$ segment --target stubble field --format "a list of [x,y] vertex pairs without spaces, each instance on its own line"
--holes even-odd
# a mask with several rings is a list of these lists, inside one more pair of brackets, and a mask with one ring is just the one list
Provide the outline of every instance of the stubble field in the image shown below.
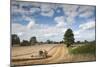
[[[69,62],[67,63],[72,62],[89,61],[95,61],[96,60],[96,56],[94,55],[86,54],[82,55],[84,54],[77,54],[73,55],[75,54],[70,54],[68,48],[63,44],[44,44],[46,45],[42,45],[28,46],[23,46],[19,47],[21,46],[12,47],[11,52],[12,50],[11,55],[11,64],[14,65],[27,65],[42,64],[49,64],[60,63],[64,63],[67,62],[65,63]],[[45,49],[48,53],[48,57],[47,58],[43,58],[39,57],[38,53],[42,48],[42,50]]]

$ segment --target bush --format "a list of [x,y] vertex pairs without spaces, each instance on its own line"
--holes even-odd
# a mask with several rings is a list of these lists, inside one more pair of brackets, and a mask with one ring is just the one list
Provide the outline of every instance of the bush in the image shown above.
[[23,42],[21,42],[21,46],[29,46],[30,44],[27,40],[23,40]]

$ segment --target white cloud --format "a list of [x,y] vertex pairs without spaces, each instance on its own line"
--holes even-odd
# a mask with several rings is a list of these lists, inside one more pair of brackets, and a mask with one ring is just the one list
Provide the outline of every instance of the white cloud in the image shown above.
[[41,7],[41,11],[46,12],[50,11],[52,8],[50,4],[46,4],[42,3],[40,9]]
[[12,23],[12,34],[16,34],[20,37],[21,41],[23,40],[25,36],[24,36],[26,31],[29,29],[25,28],[27,27],[18,23]]
[[24,32],[18,32],[17,35],[19,36],[23,36]]
[[91,6],[80,6],[79,11],[78,9],[79,14],[80,12],[79,17],[86,18],[91,17],[94,13],[95,7]]
[[[11,4],[13,4],[17,5],[15,4],[19,5],[19,9],[18,7],[13,5],[11,10],[12,12],[12,14],[19,14],[23,16],[23,15],[26,16],[31,16],[33,14],[38,12],[39,13],[40,12],[40,8],[37,8],[41,5],[38,3],[36,3],[32,4],[34,3],[22,2],[24,3],[18,2],[14,2]],[[31,8],[27,7],[30,5],[34,7],[29,7]],[[24,7],[26,8],[23,8]],[[26,11],[26,9],[27,9],[27,10]]]
[[84,18],[82,17],[87,18],[93,16],[94,14],[95,7],[91,6],[86,6],[76,5],[72,6],[74,5],[60,5],[61,8],[63,8],[64,14],[65,14],[67,23],[70,25],[74,22],[75,22],[75,18],[78,16]]
[[59,7],[62,7],[65,15],[66,16],[66,20],[69,25],[71,25],[75,20],[75,18],[78,14],[77,10],[79,6],[77,5],[72,6],[74,5],[62,5]]
[[31,13],[40,12],[40,8],[34,7],[35,8],[31,8],[29,12]]
[[41,15],[46,16],[52,17],[54,14],[54,8],[55,8],[54,4],[51,4],[47,3],[49,4],[43,3],[42,3],[40,7],[41,11]]
[[[34,23],[34,25],[33,24],[33,22],[31,22],[27,25],[23,25],[16,23],[12,23],[12,27],[13,31],[12,29],[12,34],[17,34],[20,38],[22,42],[23,39],[30,40],[30,37],[35,36],[37,37],[38,41],[47,41],[45,40],[49,39],[56,41],[59,41],[62,40],[64,32],[65,32],[66,28],[63,28],[54,26],[50,26],[38,24]],[[33,27],[34,26],[34,27],[35,28],[29,28],[31,27],[31,23]],[[29,27],[28,28],[28,26],[29,26]],[[55,38],[56,39],[54,39],[54,38]],[[59,39],[60,40],[58,40],[58,39]]]
[[59,13],[62,11],[60,10],[55,11],[58,13]]
[[[44,41],[48,39],[55,40],[55,41],[59,41],[63,39],[64,32],[65,32],[69,25],[73,23],[74,22],[75,22],[76,15],[77,17],[79,14],[79,17],[84,17],[92,15],[92,12],[90,11],[94,10],[94,8],[86,6],[83,7],[85,8],[81,7],[80,6],[80,9],[78,5],[62,5],[58,6],[60,5],[56,6],[57,5],[46,3],[48,4],[44,3],[40,4],[41,3],[32,3],[32,4],[34,7],[27,11],[22,9],[23,8],[19,8],[13,7],[13,10],[12,11],[16,13],[21,13],[23,16],[22,15],[23,19],[24,19],[29,21],[27,25],[23,25],[16,23],[12,23],[12,33],[15,33],[19,35],[21,40],[25,39],[28,40],[31,38],[29,37],[35,36],[37,37],[39,41]],[[54,12],[57,7],[61,7],[63,9],[65,16],[58,16],[54,18],[54,20],[56,23],[56,25],[55,26],[51,26],[39,24],[36,23],[35,19],[31,18],[25,15],[31,15],[31,14],[36,12],[40,12],[39,14],[43,15],[41,16],[45,16],[52,17],[54,14]],[[94,35],[95,35],[94,31],[91,31],[89,30],[95,27],[95,23],[91,21],[92,22],[87,22],[86,24],[82,24],[79,26],[79,30],[75,31],[74,30],[76,40],[80,40],[78,39],[82,40],[87,39],[89,40],[94,39]],[[58,10],[57,12],[59,13],[60,11]],[[77,11],[78,9],[79,8],[79,11]]]
[[47,12],[41,12],[41,15],[51,17],[54,15],[54,11],[52,10],[51,10]]
[[28,21],[29,21],[26,27],[29,29],[35,28],[35,30],[38,26],[38,24],[36,24],[36,22],[34,18],[28,17],[23,15],[23,19],[27,20]]
[[75,39],[76,41],[81,40],[79,41],[89,40],[87,41],[95,40],[95,21],[89,21],[89,22],[82,24],[79,25],[79,29],[75,31],[74,30]]
[[30,28],[34,28],[32,27],[36,24],[35,23],[34,21],[30,21],[28,25],[27,24],[27,28],[32,29]]
[[79,41],[77,40],[82,41],[86,40],[90,41],[95,40],[95,30],[86,30],[82,31],[81,32],[79,31],[75,31],[80,33],[76,34],[75,35],[75,41]]
[[55,27],[49,27],[46,29],[42,29],[42,32],[40,33],[43,33],[43,38],[47,37],[45,38],[48,39],[55,41],[59,41],[63,40],[63,36],[65,31],[67,28]]
[[75,6],[71,5],[62,5],[62,7],[64,11],[65,14],[69,16],[76,16],[76,14],[77,8],[80,6],[74,5]]
[[93,16],[93,11],[87,11],[86,9],[86,11],[80,14],[79,17],[82,17],[87,18]]
[[91,11],[95,9],[95,7],[91,6],[78,6],[80,7],[78,11],[78,12],[82,13],[80,12]]
[[[17,3],[19,2],[14,2],[15,4],[19,4],[20,6],[20,8],[15,7],[17,6],[12,6],[12,12],[17,13],[21,13],[23,16],[23,14],[26,15],[31,15],[37,12],[44,16],[52,17],[54,15],[54,11],[57,7],[56,4],[42,3],[35,3],[37,2],[31,3],[25,3],[27,2],[19,3],[21,2]],[[24,6],[28,6],[30,5],[34,6],[28,9],[30,10],[26,10],[22,7]]]
[[63,16],[57,16],[59,17],[55,17],[54,20],[55,20],[57,24],[55,25],[58,27],[63,27],[67,26],[67,23],[65,21],[65,17]]
[[12,23],[12,33],[16,33],[24,31],[23,32],[28,29],[25,27],[25,26],[18,23]]
[[74,22],[75,18],[75,17],[68,16],[67,18],[66,16],[66,21],[68,25],[70,25]]
[[86,30],[95,28],[95,21],[91,21],[80,25],[79,28],[83,29],[81,30]]

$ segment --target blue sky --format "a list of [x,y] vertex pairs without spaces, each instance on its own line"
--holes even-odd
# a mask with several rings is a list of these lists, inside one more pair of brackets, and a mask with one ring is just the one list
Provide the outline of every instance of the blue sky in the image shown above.
[[45,41],[49,39],[50,40],[56,41],[60,41],[63,40],[63,36],[65,31],[69,28],[71,28],[72,29],[75,36],[74,35],[75,41],[81,40],[79,41],[89,40],[87,41],[95,40],[95,26],[96,20],[95,22],[96,18],[96,8],[95,6],[83,5],[76,5],[62,4],[48,3],[32,2],[17,2],[13,1],[11,5],[11,13],[12,29],[12,34],[16,34],[20,37],[21,41],[24,40],[29,40],[31,36],[36,36],[38,41]]

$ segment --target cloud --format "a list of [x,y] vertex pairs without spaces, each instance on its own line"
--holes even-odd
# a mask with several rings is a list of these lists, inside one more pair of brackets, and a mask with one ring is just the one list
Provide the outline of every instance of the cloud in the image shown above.
[[77,16],[81,18],[86,18],[86,19],[94,15],[94,13],[95,7],[91,6],[86,6],[76,5],[72,6],[74,5],[60,5],[60,6],[63,10],[65,15],[66,21],[69,25],[73,24],[73,21],[74,23]]
[[29,21],[27,25],[27,28],[30,29],[35,28],[36,24],[37,25],[34,18],[29,17],[25,16],[23,16],[24,19],[28,21]]
[[[27,2],[22,2],[24,3],[18,2],[12,2],[12,8],[11,10],[13,17],[16,13],[16,15],[20,15],[19,14],[23,16],[23,15],[26,16],[31,16],[36,13],[40,14],[38,13],[40,13],[40,10],[39,6],[41,5],[34,3],[34,6],[33,3]],[[17,6],[15,5],[19,5],[19,7]]]
[[[79,6],[77,5],[72,6],[74,5],[61,5],[61,7],[62,7],[65,14],[69,16],[72,12],[73,13],[76,15],[76,13],[75,13],[77,10]],[[73,14],[72,16],[74,16]]]
[[35,23],[34,21],[30,21],[28,25],[27,26],[28,29],[30,29],[34,27]]
[[82,12],[95,10],[95,7],[91,6],[87,5],[89,6],[79,6],[79,8],[78,12],[82,13]]
[[95,28],[95,21],[90,21],[86,23],[80,25],[79,28],[81,28],[83,30],[87,30]]
[[33,29],[31,28],[38,29],[36,28],[40,27],[36,22],[36,21],[32,16],[32,18],[27,16],[23,16],[23,20],[24,19],[28,21],[27,27],[26,25],[27,29]]
[[16,34],[20,37],[21,41],[26,38],[24,38],[25,36],[23,35],[27,34],[25,32],[29,29],[25,28],[27,27],[18,23],[12,23],[12,34]]
[[23,36],[24,32],[18,32],[17,35],[19,36]]
[[[91,6],[87,6],[75,5],[74,6],[72,5],[58,4],[45,3],[41,3],[35,2],[34,3],[26,2],[20,3],[22,2],[12,2],[12,6],[13,4],[12,8],[12,12],[20,12],[22,14],[31,15],[35,13],[42,14],[40,15],[51,17],[54,15],[56,9],[60,7],[61,8],[63,9],[65,16],[66,14],[67,22],[72,23],[73,22],[75,17],[79,14],[80,14],[79,17],[87,17],[85,18],[92,16],[93,14],[94,9],[95,11],[95,7]],[[57,10],[57,12],[60,12],[60,10]],[[24,7],[26,8],[23,8]]]
[[55,25],[58,27],[64,27],[68,24],[65,22],[65,17],[63,16],[57,16],[59,17],[55,17],[54,20],[55,20],[57,24]]
[[44,3],[42,3],[40,7],[41,11],[41,15],[46,16],[52,17],[54,14],[55,5],[53,4],[46,3],[48,4]]
[[[26,20],[27,22],[27,24],[20,24],[20,22],[16,23],[13,20],[12,27],[12,33],[18,34],[18,37],[19,35],[21,40],[25,39],[28,40],[33,36],[36,36],[39,41],[46,41],[47,39],[56,40],[54,41],[59,41],[63,39],[63,37],[64,33],[71,24],[76,21],[77,16],[80,17],[85,17],[85,18],[89,17],[93,15],[94,7],[86,6],[82,7],[84,6],[74,5],[65,5],[59,4],[59,5],[48,3],[35,3],[37,2],[32,3],[26,2],[28,3],[22,2],[24,3],[16,2],[16,3],[20,5],[18,6],[13,6],[11,11],[12,11],[13,16],[15,13],[16,15],[21,14],[22,19]],[[83,24],[79,25],[79,29],[75,31],[74,30],[76,40],[82,40],[87,39],[89,40],[94,39],[94,35],[95,35],[93,30],[91,32],[90,29],[95,29],[95,23],[94,21],[91,21],[87,22]],[[47,24],[49,25],[38,23],[35,21],[38,20],[34,18],[34,14],[38,14],[40,15],[49,17],[55,19],[53,20],[56,24],[52,25],[54,26]],[[59,14],[61,13],[59,9],[58,11],[57,8],[61,8],[64,13],[64,15],[59,16],[55,16],[57,15],[53,13],[57,13],[55,12],[56,10]],[[16,19],[19,20],[21,19]],[[24,5],[24,9],[23,7]]]
[[[56,4],[43,3],[36,3],[38,2],[30,3],[24,2],[22,3],[18,2],[14,2],[12,3],[13,7],[12,5],[12,10],[13,14],[18,13],[22,13],[20,14],[30,16],[36,13],[43,15],[41,16],[45,16],[52,17],[54,14],[54,10],[55,10],[57,6],[54,5]],[[19,5],[19,9],[18,7],[13,5],[14,4],[15,4]]]
[[93,16],[93,11],[87,11],[85,12],[80,14],[79,17],[87,18]]
[[60,13],[62,11],[60,10],[56,10],[57,13]]
[[40,12],[40,8],[34,7],[35,8],[31,8],[29,12],[31,13],[35,13],[38,12],[39,13]]
[[52,10],[51,10],[47,12],[41,12],[41,15],[44,16],[52,17],[54,15],[54,11]]
[[60,5],[60,6],[63,10],[65,15],[66,21],[70,26],[75,20],[75,18],[78,14],[77,10],[79,6],[77,5],[72,6],[74,5]]
[[[75,41],[82,41],[86,40],[90,41],[95,40],[95,30],[86,30],[82,31],[80,33],[80,30],[78,34],[75,34]],[[77,30],[76,32],[78,32]]]
[[18,23],[12,23],[12,33],[16,33],[24,31],[23,32],[26,30],[27,30],[26,26],[22,25]]
[[90,41],[95,40],[95,21],[87,21],[89,22],[85,23],[79,25],[79,29],[76,31],[74,31],[75,39],[76,41],[80,40],[81,41],[87,40]]
[[80,6],[79,11],[78,9],[79,14],[80,12],[79,17],[86,18],[93,16],[94,14],[95,7],[91,6]]
[[[30,40],[30,37],[35,36],[37,37],[38,41],[45,41],[49,39],[51,40],[58,41],[62,40],[63,39],[63,35],[65,31],[67,28],[52,26],[38,24],[34,24],[33,26],[33,22],[31,22],[25,26],[17,23],[12,23],[12,27],[13,31],[12,29],[12,34],[18,34],[16,35],[20,36],[21,41],[25,39],[28,40]],[[31,27],[31,24],[33,28],[29,28]],[[28,28],[28,26],[29,26],[29,27]],[[55,39],[54,40],[54,38],[55,38]]]

